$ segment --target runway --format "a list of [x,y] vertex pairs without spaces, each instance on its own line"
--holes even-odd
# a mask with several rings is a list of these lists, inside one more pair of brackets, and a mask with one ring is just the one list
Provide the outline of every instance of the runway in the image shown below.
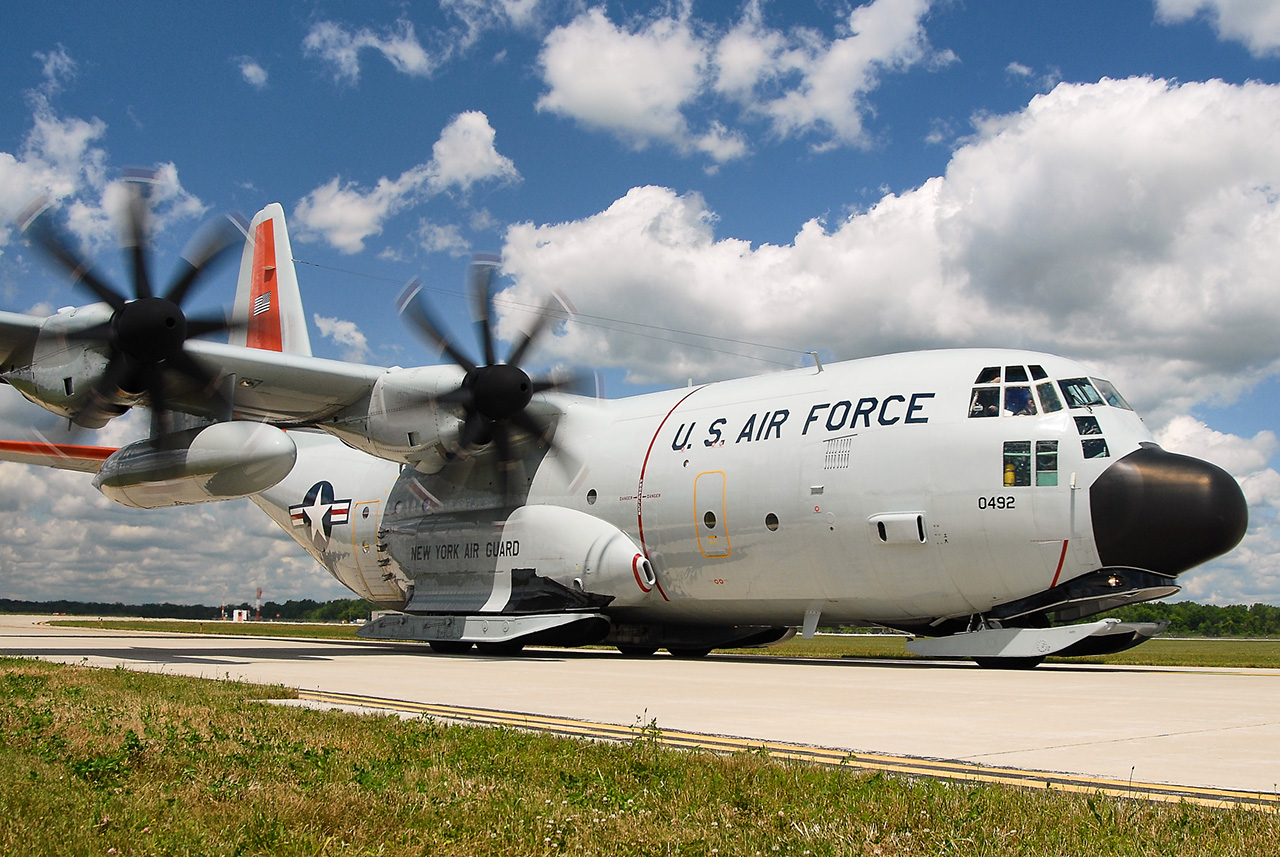
[[[831,762],[853,753],[855,764],[885,759],[884,768],[978,779],[992,768],[1016,773],[1025,782],[1142,793],[1166,784],[1189,787],[1180,794],[1212,801],[1217,790],[1259,795],[1267,805],[1280,806],[1280,670],[1226,670],[1043,665],[1033,671],[989,671],[963,663],[826,661],[714,655],[698,662],[661,656],[637,659],[600,651],[532,649],[517,657],[441,656],[419,646],[81,630],[39,625],[45,617],[0,616],[0,651],[7,655],[291,686],[317,701],[596,735],[653,724],[667,736],[703,736],[702,744],[741,749],[766,743],[812,750],[810,757]],[[541,720],[583,725],[581,729],[547,727]]]

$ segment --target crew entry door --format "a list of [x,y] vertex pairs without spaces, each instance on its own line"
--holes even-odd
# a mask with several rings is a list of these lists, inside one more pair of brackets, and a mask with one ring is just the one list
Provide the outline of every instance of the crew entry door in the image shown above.
[[703,472],[696,477],[694,491],[694,524],[701,553],[707,557],[727,557],[731,552],[726,509],[726,477],[724,471]]

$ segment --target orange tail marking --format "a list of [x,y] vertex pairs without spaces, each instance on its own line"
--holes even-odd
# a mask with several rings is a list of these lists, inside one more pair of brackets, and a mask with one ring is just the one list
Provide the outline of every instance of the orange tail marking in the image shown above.
[[273,221],[267,218],[258,225],[254,239],[254,252],[248,326],[246,340],[247,347],[279,352],[283,351],[279,300],[276,277],[276,259]]

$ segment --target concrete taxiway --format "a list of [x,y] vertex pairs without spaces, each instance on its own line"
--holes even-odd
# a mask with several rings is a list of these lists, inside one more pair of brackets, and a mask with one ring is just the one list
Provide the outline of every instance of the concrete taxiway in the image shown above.
[[419,646],[137,633],[49,627],[38,617],[0,616],[0,653],[76,663],[287,685],[333,700],[339,695],[532,715],[630,727],[656,722],[658,728],[833,748],[858,754],[890,754],[1034,771],[1061,772],[1125,783],[1166,783],[1276,795],[1280,781],[1280,670],[1181,669],[1043,665],[1032,671],[989,671],[968,664],[803,660],[715,655],[699,662],[661,656],[638,660],[603,651],[531,650],[517,657],[441,656]]

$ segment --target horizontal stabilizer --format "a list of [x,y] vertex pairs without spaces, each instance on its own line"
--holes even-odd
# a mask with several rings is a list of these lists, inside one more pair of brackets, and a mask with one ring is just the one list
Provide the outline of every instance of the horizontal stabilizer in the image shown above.
[[0,460],[22,463],[88,473],[97,473],[105,460],[117,451],[115,448],[34,442],[0,441]]

